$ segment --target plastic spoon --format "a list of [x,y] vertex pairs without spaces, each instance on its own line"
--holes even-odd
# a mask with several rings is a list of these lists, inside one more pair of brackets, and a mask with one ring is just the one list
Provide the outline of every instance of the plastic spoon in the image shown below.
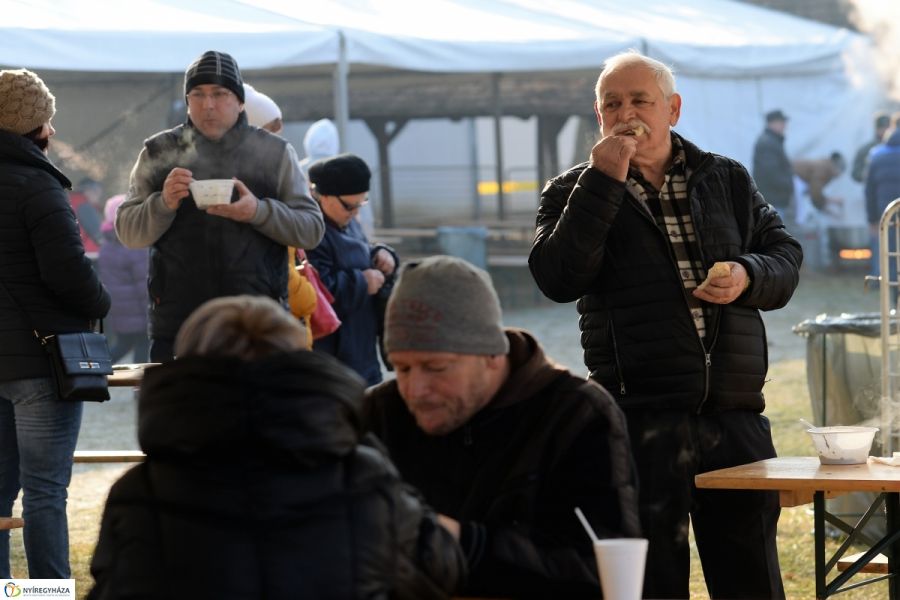
[[[799,418],[799,421],[809,429],[818,429],[818,427],[812,424],[803,418]],[[830,445],[828,441],[828,436],[823,434],[822,438],[825,444],[827,450],[830,451]]]
[[580,521],[585,530],[593,542],[599,542],[600,540],[591,527],[583,513],[579,507],[575,507],[574,512],[575,510],[576,515]]

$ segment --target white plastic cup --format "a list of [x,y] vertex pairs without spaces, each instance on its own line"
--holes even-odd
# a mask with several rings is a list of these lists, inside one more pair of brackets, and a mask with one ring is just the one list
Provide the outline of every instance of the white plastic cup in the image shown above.
[[648,540],[640,538],[610,538],[594,542],[594,548],[604,600],[641,600],[642,593]]

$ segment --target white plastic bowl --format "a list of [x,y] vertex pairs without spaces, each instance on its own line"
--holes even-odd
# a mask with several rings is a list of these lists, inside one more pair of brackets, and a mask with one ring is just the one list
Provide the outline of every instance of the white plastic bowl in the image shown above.
[[876,427],[858,426],[831,426],[806,429],[812,439],[822,464],[857,464],[866,463],[874,438],[875,433],[880,429]]
[[210,179],[206,180],[197,180],[189,184],[189,189],[198,208],[205,208],[210,206],[228,204],[230,203],[234,185],[234,181],[230,179]]

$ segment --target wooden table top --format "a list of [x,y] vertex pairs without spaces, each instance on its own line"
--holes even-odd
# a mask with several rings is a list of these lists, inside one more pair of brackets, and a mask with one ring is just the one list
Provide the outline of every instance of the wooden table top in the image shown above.
[[158,363],[138,363],[134,364],[113,365],[114,371],[112,375],[107,376],[109,386],[114,387],[134,387],[139,386],[142,379],[145,368],[160,364]]
[[142,451],[138,450],[76,450],[74,453],[74,462],[79,463],[132,463],[143,462],[146,457]]
[[847,465],[822,465],[817,457],[779,457],[734,467],[707,472],[696,476],[695,483],[698,488],[716,489],[772,490],[781,492],[781,506],[795,506],[810,502],[815,491],[824,491],[827,498],[850,492],[900,492],[900,468],[879,463]]

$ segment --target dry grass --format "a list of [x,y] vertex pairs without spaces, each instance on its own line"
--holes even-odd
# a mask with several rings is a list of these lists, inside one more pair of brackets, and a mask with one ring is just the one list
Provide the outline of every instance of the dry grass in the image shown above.
[[[860,274],[830,277],[806,275],[788,308],[765,315],[770,338],[770,380],[766,388],[768,407],[766,413],[771,421],[776,447],[780,455],[813,455],[811,443],[796,421],[801,417],[811,419],[812,413],[806,381],[805,342],[790,332],[791,325],[820,313],[877,311],[876,294],[863,294]],[[69,505],[71,560],[79,598],[84,597],[92,583],[89,573],[89,564],[98,532],[103,503],[110,486],[127,467],[115,466],[93,467],[79,464],[73,477]],[[779,526],[778,541],[781,566],[788,599],[806,599],[815,597],[811,506],[783,510]],[[507,324],[529,328],[544,342],[549,354],[579,372],[583,371],[580,360],[576,317],[572,305],[510,311],[506,316]],[[105,405],[87,407],[80,448],[134,448],[133,402],[128,398],[118,398]],[[13,574],[24,578],[25,570],[20,530],[13,532]],[[707,598],[696,549],[692,561],[692,598]],[[848,597],[856,599],[883,598],[887,596],[887,583],[881,582],[852,592]],[[838,544],[829,541],[832,550]]]

